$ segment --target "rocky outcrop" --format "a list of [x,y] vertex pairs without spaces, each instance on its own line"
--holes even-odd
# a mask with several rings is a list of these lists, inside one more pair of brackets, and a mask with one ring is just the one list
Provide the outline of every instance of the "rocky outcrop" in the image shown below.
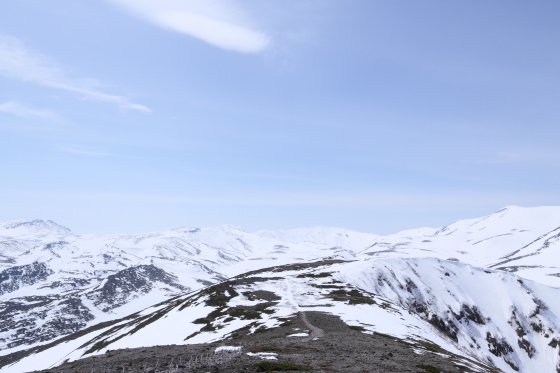
[[47,296],[31,296],[16,298],[0,303],[0,349],[12,348],[17,346],[47,341],[61,336],[79,331],[86,326],[88,322],[94,320],[94,315],[83,303],[81,298],[75,295],[64,296],[60,295],[49,295]]
[[[87,288],[95,279],[82,279],[71,277],[63,281],[56,281],[43,285],[38,289],[59,289],[63,292],[45,295],[15,297],[0,303],[0,350],[47,341],[79,331],[96,319],[95,314],[100,312],[109,312],[128,303],[132,300],[147,294],[156,288],[165,289],[175,293],[189,290],[184,286],[178,283],[176,277],[153,265],[140,265],[128,268],[106,277],[101,284],[91,290]],[[5,292],[12,292],[20,287],[47,280],[52,271],[43,263],[34,263],[29,265],[10,268],[0,272],[0,288]]]
[[11,267],[0,272],[0,295],[13,292],[24,286],[32,285],[38,282],[47,280],[45,279],[54,272],[44,263],[34,262],[31,264]]
[[113,275],[109,275],[101,285],[94,290],[84,295],[98,308],[105,312],[121,306],[127,303],[131,300],[148,293],[157,286],[166,285],[176,291],[186,291],[188,288],[178,283],[177,278],[152,264],[131,267],[123,270]]

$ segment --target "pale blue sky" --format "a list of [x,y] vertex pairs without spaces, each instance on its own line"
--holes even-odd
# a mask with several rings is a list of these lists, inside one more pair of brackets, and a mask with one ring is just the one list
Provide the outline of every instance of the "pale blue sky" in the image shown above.
[[409,1],[387,0],[22,0],[0,2],[0,220],[31,218],[52,219],[80,233],[140,232],[182,226],[238,225],[247,230],[289,228],[305,226],[336,226],[382,234],[423,226],[438,226],[460,219],[484,215],[506,205],[559,205],[560,1]]

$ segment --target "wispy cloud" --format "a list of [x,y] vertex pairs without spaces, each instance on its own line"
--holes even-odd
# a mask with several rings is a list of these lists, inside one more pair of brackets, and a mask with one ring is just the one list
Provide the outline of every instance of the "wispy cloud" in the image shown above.
[[266,48],[269,43],[269,38],[263,33],[252,28],[235,0],[106,0],[122,7],[147,20],[161,27],[189,35],[221,48],[246,53],[256,53]]
[[57,118],[56,114],[50,111],[46,110],[40,110],[32,109],[16,102],[11,101],[6,103],[0,104],[0,112],[6,113],[29,119],[34,118],[49,120],[53,120]]
[[83,155],[92,156],[104,157],[105,156],[109,156],[112,154],[107,153],[92,151],[79,149],[73,148],[61,148],[58,150],[65,152],[66,152]]
[[49,58],[37,52],[31,50],[27,47],[18,39],[14,37],[5,35],[0,35],[0,74],[10,78],[18,79],[22,81],[35,83],[44,86],[82,94],[85,98],[89,99],[117,104],[122,109],[130,109],[151,112],[148,107],[134,103],[127,97],[116,95],[108,94],[100,90],[92,80],[88,79],[75,79],[69,78],[59,66]]

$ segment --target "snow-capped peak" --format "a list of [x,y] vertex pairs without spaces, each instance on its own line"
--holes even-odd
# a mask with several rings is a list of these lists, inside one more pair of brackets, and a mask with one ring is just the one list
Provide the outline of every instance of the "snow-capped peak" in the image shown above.
[[0,223],[0,235],[11,236],[46,234],[54,234],[65,235],[72,234],[71,230],[51,220],[32,219],[34,220],[27,219],[29,220],[14,220]]

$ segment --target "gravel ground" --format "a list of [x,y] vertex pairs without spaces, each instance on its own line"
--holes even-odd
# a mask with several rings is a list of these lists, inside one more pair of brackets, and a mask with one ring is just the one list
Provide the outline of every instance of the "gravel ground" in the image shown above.
[[[159,346],[133,349],[113,350],[101,355],[63,364],[53,369],[37,371],[43,373],[92,373],[120,372],[133,373],[176,372],[224,373],[308,370],[314,372],[337,372],[430,373],[473,372],[477,371],[466,366],[468,362],[443,350],[436,345],[428,343],[414,345],[392,337],[379,334],[374,335],[363,333],[357,327],[350,327],[335,316],[321,312],[307,311],[285,321],[283,326],[254,334],[247,334],[248,330],[239,330],[235,337],[219,342],[206,344]],[[240,353],[222,353],[219,361],[215,358],[202,358],[202,364],[189,368],[187,362],[196,355],[199,360],[203,354],[214,355],[214,350],[220,346],[240,346]],[[483,372],[500,372],[472,362],[471,366],[476,366]],[[258,354],[263,353],[278,360],[265,360],[260,356],[254,355],[250,356],[246,353]],[[303,332],[311,333],[309,337],[288,337],[288,335]]]

